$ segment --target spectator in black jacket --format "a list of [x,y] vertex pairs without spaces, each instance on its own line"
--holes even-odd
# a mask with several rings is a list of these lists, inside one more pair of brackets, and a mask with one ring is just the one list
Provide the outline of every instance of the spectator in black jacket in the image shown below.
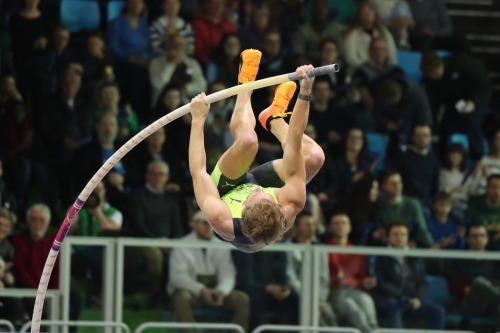
[[[136,189],[129,195],[130,230],[135,237],[171,239],[183,237],[183,231],[179,209],[178,198],[173,194],[165,191],[169,175],[169,167],[163,160],[157,160],[149,163],[146,175],[146,182],[144,186]],[[133,255],[134,259],[127,268],[134,277],[135,283],[147,283],[142,279],[147,279],[149,290],[152,294],[159,292],[166,281],[162,281],[163,270],[168,266],[168,262],[167,257],[170,252],[170,248],[139,247],[130,250],[128,253]],[[137,274],[137,266],[133,266],[141,261],[146,263],[146,273]]]
[[392,163],[394,168],[400,172],[404,186],[404,194],[415,198],[421,201],[422,205],[430,208],[432,198],[437,191],[439,174],[440,168],[438,155],[432,151],[431,143],[432,139],[431,128],[426,124],[418,124],[414,126],[412,136],[412,142],[406,146],[406,149],[397,155]]
[[[118,132],[118,125],[115,114],[105,113],[98,121],[95,127],[97,135],[97,139],[86,144],[77,150],[74,161],[73,184],[75,193],[83,188],[88,181],[98,170],[116,151],[120,147],[116,147],[115,142]],[[132,154],[126,154],[123,159],[116,163],[104,179],[108,191],[107,197],[110,204],[123,212],[128,212],[125,195],[130,192],[132,188],[140,183],[141,178],[137,171],[136,163]]]
[[381,84],[374,101],[374,117],[377,124],[377,132],[388,133],[390,137],[388,156],[393,156],[401,142],[406,142],[409,138],[413,127],[417,124],[426,124],[432,127],[432,116],[431,111],[427,97],[422,89],[414,84],[411,80],[405,77],[397,77],[385,81]]
[[245,292],[250,295],[250,332],[261,323],[263,313],[271,310],[275,312],[279,318],[289,324],[298,324],[298,319],[299,297],[290,287],[287,272],[287,254],[284,252],[270,252],[266,251],[249,254],[238,251],[232,251],[233,258],[237,271],[237,283],[236,288]]
[[[403,320],[412,320],[427,319],[428,322],[426,328],[439,330],[443,329],[445,324],[444,317],[445,312],[443,307],[427,299],[427,288],[425,263],[421,258],[400,256],[396,257],[385,256],[377,258],[376,267],[377,284],[376,289],[376,303],[378,312],[385,320],[383,327],[392,328],[403,328]],[[389,247],[403,251],[408,248],[408,227],[405,222],[399,221],[395,221],[390,224],[387,230]]]
[[490,260],[480,260],[481,252],[486,251],[489,239],[487,230],[483,224],[479,223],[472,223],[467,228],[466,236],[468,251],[475,251],[477,258],[473,259],[447,260],[445,270],[451,292],[462,300],[462,314],[466,316],[487,316],[497,319],[497,329],[500,329],[500,292],[498,288],[500,284],[500,271],[497,262]]
[[133,151],[141,173],[146,176],[149,163],[156,160],[164,160],[169,166],[169,180],[166,186],[166,191],[179,192],[186,184],[186,171],[182,166],[180,157],[175,148],[167,139],[168,134],[166,132],[165,127],[160,127],[157,131],[153,133],[135,149]]
[[471,159],[478,160],[484,155],[482,127],[483,120],[488,110],[488,106],[491,96],[492,86],[487,72],[484,66],[467,53],[458,53],[442,59],[433,52],[429,51],[423,55],[420,67],[424,76],[422,83],[428,95],[433,112],[436,117],[444,105],[445,111],[440,126],[440,141],[442,151],[446,148],[447,140],[450,135],[456,133],[465,133],[469,139]]

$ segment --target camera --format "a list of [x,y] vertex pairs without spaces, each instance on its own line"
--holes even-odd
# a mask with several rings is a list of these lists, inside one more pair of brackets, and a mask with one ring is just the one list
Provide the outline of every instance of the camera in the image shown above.
[[87,209],[92,209],[97,207],[100,205],[101,201],[98,195],[94,192],[92,192],[87,199],[83,207]]

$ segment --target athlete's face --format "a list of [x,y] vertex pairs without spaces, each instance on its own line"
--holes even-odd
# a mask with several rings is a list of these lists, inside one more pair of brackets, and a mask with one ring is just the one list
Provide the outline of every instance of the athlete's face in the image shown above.
[[272,202],[274,202],[274,201],[273,197],[269,194],[265,193],[263,188],[259,186],[259,187],[252,191],[245,202],[244,201],[244,206],[248,207],[251,206],[261,200],[268,200]]

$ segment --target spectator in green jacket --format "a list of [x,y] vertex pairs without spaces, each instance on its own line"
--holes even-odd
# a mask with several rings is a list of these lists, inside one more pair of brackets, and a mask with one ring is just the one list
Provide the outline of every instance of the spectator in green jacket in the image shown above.
[[376,240],[381,241],[385,243],[385,228],[394,221],[399,220],[405,221],[410,227],[411,231],[416,230],[416,235],[413,241],[413,245],[417,244],[423,247],[429,247],[434,244],[433,238],[427,227],[426,221],[422,209],[421,205],[417,199],[402,195],[403,189],[403,185],[401,176],[398,171],[389,170],[382,176],[380,181],[381,187],[385,195],[379,202],[378,228],[373,232],[372,237]]
[[468,207],[465,213],[467,219],[473,222],[483,223],[487,230],[491,241],[488,244],[488,248],[496,250],[500,249],[500,174],[493,174],[488,177],[484,196],[473,197],[469,200]]

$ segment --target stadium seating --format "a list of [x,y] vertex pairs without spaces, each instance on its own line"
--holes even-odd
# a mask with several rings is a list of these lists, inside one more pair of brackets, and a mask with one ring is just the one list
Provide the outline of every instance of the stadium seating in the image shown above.
[[60,14],[61,23],[69,29],[70,33],[76,33],[85,30],[93,30],[98,28],[101,20],[101,15],[98,2],[92,1],[68,0],[61,1]]
[[366,137],[368,142],[369,151],[375,153],[378,157],[378,162],[376,168],[377,171],[383,170],[384,168],[387,151],[388,144],[388,140],[381,134],[375,133],[366,133]]
[[[445,307],[449,301],[450,295],[447,282],[445,278],[440,276],[436,276],[428,275],[426,278],[428,285],[428,299],[433,301]],[[496,323],[495,318],[481,317],[465,317],[461,315],[457,314],[446,314],[446,324],[459,324],[461,323],[467,325],[467,324],[476,325],[495,325]]]
[[109,1],[107,7],[107,20],[108,22],[119,16],[124,5],[124,2],[122,1]]

